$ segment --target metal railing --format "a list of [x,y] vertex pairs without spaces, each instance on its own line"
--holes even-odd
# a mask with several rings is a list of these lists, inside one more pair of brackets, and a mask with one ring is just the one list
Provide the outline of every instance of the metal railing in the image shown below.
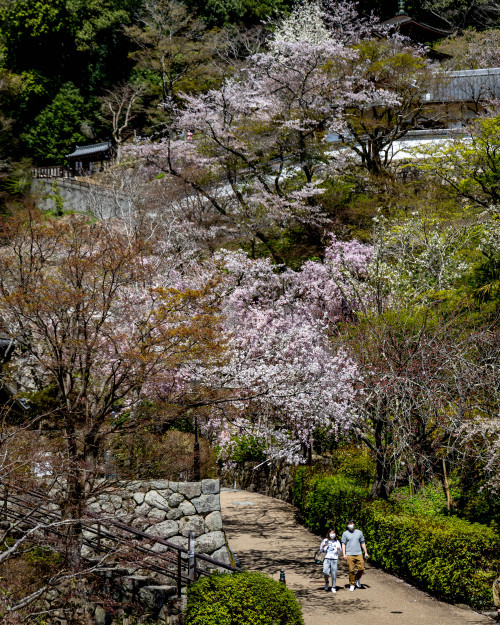
[[[178,596],[181,596],[182,587],[191,584],[201,575],[209,575],[211,571],[198,565],[203,562],[217,568],[233,572],[238,571],[235,567],[195,551],[194,535],[190,531],[187,549],[151,533],[147,533],[112,518],[101,517],[86,510],[83,518],[75,521],[81,525],[82,531],[81,544],[91,549],[98,557],[109,556],[114,563],[133,566],[175,580]],[[56,549],[64,543],[64,534],[52,524],[62,521],[61,514],[53,510],[58,504],[44,493],[34,490],[23,490],[10,485],[0,484],[0,516],[13,527],[22,527],[26,531],[38,527],[43,535],[46,545]],[[161,552],[152,548],[158,544],[167,549]],[[92,558],[85,556],[82,560],[91,562]]]

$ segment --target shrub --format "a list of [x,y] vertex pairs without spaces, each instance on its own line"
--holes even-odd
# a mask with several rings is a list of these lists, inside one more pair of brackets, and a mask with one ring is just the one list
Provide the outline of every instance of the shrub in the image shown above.
[[500,537],[489,527],[453,517],[420,517],[386,512],[388,507],[375,504],[368,505],[363,528],[371,556],[375,563],[392,572],[412,581],[418,586],[452,602],[464,602],[477,609],[491,605],[491,586],[500,562]]
[[242,436],[235,440],[231,449],[231,453],[229,459],[235,462],[241,463],[247,461],[255,461],[260,462],[266,459],[266,455],[264,451],[264,441],[254,436]]
[[351,479],[341,476],[314,475],[304,484],[304,479],[307,474],[296,472],[295,479],[297,485],[294,491],[296,495],[295,504],[299,509],[306,526],[313,531],[322,533],[330,527],[334,527],[340,532],[344,530],[349,519],[354,518],[360,525],[365,511],[365,503],[369,493],[368,489],[358,485]]
[[[413,495],[408,486],[401,487],[391,493],[390,500],[395,504],[395,508],[406,514],[417,516],[424,516],[428,517],[443,516],[447,514],[447,506],[446,497],[441,484],[437,482],[430,482],[416,491]],[[460,495],[458,489],[452,485],[451,490],[452,501]]]
[[304,625],[300,607],[293,593],[282,584],[259,572],[242,572],[231,574],[215,574],[201,579],[191,586],[188,592],[186,625]]

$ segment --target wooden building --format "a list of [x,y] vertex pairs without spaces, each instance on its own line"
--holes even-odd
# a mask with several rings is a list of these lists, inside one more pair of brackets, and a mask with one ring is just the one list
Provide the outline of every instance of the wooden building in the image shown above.
[[70,154],[66,155],[72,176],[77,176],[90,175],[105,170],[115,156],[115,151],[113,147],[112,142],[110,140],[100,143],[82,146],[76,146],[74,151]]
[[[443,30],[427,24],[422,23],[408,15],[406,12],[404,0],[399,0],[399,9],[395,16],[383,22],[383,25],[398,31],[402,35],[417,43],[424,45],[429,45],[452,34],[450,31]],[[437,54],[439,58],[446,58],[449,56],[433,51],[429,51],[433,54]]]

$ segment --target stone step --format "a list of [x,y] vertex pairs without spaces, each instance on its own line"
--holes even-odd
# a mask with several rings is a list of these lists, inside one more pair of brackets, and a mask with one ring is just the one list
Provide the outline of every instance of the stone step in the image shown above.
[[174,586],[168,585],[150,585],[142,587],[139,591],[139,598],[142,605],[153,612],[158,612],[168,601],[172,597],[176,595],[178,589]]

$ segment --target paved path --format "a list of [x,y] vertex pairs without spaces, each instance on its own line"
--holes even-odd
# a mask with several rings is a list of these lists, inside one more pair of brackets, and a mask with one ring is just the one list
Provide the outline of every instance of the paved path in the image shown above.
[[349,592],[346,566],[342,560],[339,566],[336,594],[324,592],[324,581],[320,566],[314,564],[313,557],[319,543],[318,538],[295,522],[293,506],[278,500],[254,493],[224,489],[221,495],[222,515],[229,544],[244,568],[262,571],[278,579],[280,567],[285,569],[287,586],[292,589],[301,603],[306,625],[493,625],[494,620],[470,610],[459,608],[436,600],[395,577],[368,566],[363,579],[365,588]]

